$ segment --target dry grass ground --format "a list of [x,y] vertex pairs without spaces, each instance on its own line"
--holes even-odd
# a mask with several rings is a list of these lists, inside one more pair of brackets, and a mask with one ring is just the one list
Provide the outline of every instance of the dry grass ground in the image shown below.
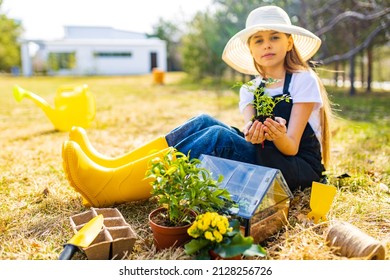
[[[237,107],[238,96],[225,85],[217,91],[211,87],[179,83],[184,74],[178,73],[168,73],[165,86],[152,85],[152,76],[125,77],[37,78],[0,77],[0,259],[17,259],[21,260],[38,259],[48,260],[57,259],[64,243],[73,235],[68,217],[89,210],[82,205],[80,195],[69,186],[62,169],[61,146],[68,136],[67,132],[57,132],[41,110],[27,99],[17,104],[12,95],[12,86],[17,84],[40,95],[53,105],[54,91],[63,84],[87,84],[96,98],[97,114],[92,126],[87,129],[88,136],[97,150],[109,156],[120,155],[172,129],[194,115],[201,113],[208,113],[229,124],[241,127],[241,119]],[[335,95],[341,105],[343,119],[335,120],[335,137],[332,151],[333,163],[329,171],[331,182],[339,188],[329,215],[329,221],[314,225],[309,223],[303,218],[309,211],[309,190],[296,193],[291,209],[288,226],[262,244],[268,252],[267,259],[312,259],[331,260],[344,258],[335,254],[325,243],[325,234],[331,223],[337,220],[350,222],[383,243],[387,247],[386,259],[390,260],[390,225],[389,130],[390,124],[387,111],[390,105],[388,93],[382,93],[368,99],[358,97],[352,102],[341,94]],[[154,206],[153,201],[139,201],[116,206],[139,237],[128,259],[188,259],[181,249],[156,252],[147,220],[148,213]],[[347,172],[351,177],[342,180],[335,177]],[[85,254],[77,253],[73,259],[85,259]],[[366,115],[369,122],[358,118]],[[373,108],[377,111],[367,111]]]

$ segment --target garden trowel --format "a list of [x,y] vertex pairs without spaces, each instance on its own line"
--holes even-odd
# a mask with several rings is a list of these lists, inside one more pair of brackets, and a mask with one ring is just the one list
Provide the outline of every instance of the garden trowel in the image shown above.
[[310,201],[310,207],[312,211],[308,213],[307,217],[317,223],[321,220],[325,221],[327,220],[326,216],[331,206],[334,197],[336,193],[336,187],[332,185],[329,185],[316,182],[313,182],[312,185]]
[[60,255],[58,260],[70,260],[74,254],[79,248],[79,247],[84,248],[89,246],[93,241],[99,233],[102,228],[104,219],[102,213],[92,219],[81,228],[64,246],[64,249]]

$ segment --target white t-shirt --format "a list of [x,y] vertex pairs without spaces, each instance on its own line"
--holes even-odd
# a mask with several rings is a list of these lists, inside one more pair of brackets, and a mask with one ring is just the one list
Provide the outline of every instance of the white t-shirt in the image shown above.
[[[315,133],[320,143],[321,143],[320,109],[322,106],[322,101],[319,84],[315,73],[311,71],[302,71],[293,73],[291,81],[289,86],[289,90],[293,103],[316,103],[310,116],[308,121]],[[246,87],[244,86],[240,88],[240,95],[239,108],[242,113],[244,108],[253,102],[253,93]],[[283,94],[283,86],[276,88],[265,88],[265,94],[272,96]],[[254,89],[256,88],[261,84],[262,77],[259,76],[252,80]]]

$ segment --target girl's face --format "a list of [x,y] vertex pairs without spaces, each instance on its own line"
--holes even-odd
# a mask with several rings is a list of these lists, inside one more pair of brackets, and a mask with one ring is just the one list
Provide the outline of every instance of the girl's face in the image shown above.
[[249,47],[252,55],[256,63],[261,66],[265,69],[276,68],[284,65],[285,56],[288,51],[292,49],[293,45],[293,41],[292,36],[288,36],[287,34],[274,31],[259,31],[250,37],[249,42]]

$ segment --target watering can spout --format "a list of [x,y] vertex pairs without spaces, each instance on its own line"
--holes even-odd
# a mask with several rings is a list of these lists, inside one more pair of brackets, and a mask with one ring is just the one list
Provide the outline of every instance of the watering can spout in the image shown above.
[[39,95],[15,85],[13,91],[14,98],[19,102],[25,98],[31,99],[45,114],[53,124],[56,130],[63,131],[69,131],[74,126],[78,126],[86,128],[89,127],[95,116],[95,101],[93,95],[88,90],[88,86],[84,85],[75,87],[65,86],[58,88],[55,98],[55,106],[53,107],[43,98]]
[[17,85],[15,85],[13,89],[13,94],[16,100],[16,101],[20,102],[23,98],[29,98],[32,100],[39,106],[48,107],[46,106],[50,107],[50,106],[43,98],[32,92],[24,89]]
[[13,94],[16,100],[16,101],[20,102],[25,98],[31,99],[47,116],[50,120],[55,119],[55,110],[50,105],[47,101],[38,95],[30,91],[24,89],[19,86],[15,85],[13,89]]

